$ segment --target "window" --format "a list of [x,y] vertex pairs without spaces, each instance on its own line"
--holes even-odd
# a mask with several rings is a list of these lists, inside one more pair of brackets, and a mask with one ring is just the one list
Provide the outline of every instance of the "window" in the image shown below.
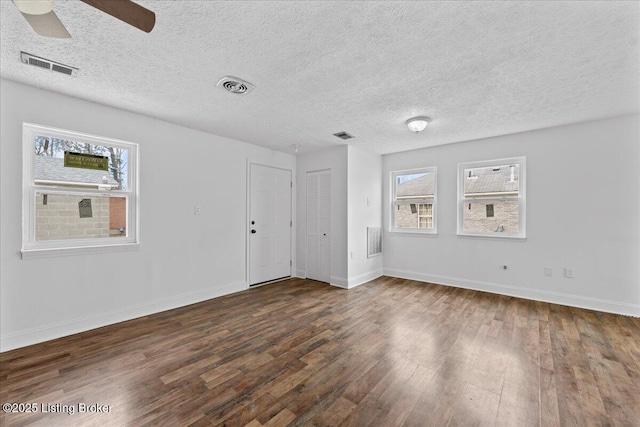
[[51,254],[82,253],[112,249],[134,249],[138,244],[137,227],[137,144],[82,134],[25,123],[23,127],[23,257]]
[[487,218],[492,217],[494,217],[494,205],[492,204],[487,204],[486,207],[486,216]]
[[436,233],[436,187],[437,175],[435,167],[406,171],[391,172],[392,186],[392,200],[391,231],[400,232]]
[[458,192],[459,196],[458,235],[475,235],[482,236],[522,238],[526,237],[525,220],[525,157],[458,164]]

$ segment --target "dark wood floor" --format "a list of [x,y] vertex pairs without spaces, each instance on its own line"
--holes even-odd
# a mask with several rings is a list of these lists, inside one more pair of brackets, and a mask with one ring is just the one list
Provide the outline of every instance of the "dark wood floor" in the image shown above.
[[[534,426],[640,425],[640,319],[626,317],[411,281],[384,277],[349,291],[307,280],[293,279],[186,307],[1,354],[0,402],[37,403],[38,414],[0,414],[0,425],[188,426],[228,425],[271,426],[299,425],[350,426],[464,426],[479,425]],[[80,403],[110,405],[110,413],[77,413]],[[76,413],[41,413],[41,404],[50,404],[49,409],[74,409]]]

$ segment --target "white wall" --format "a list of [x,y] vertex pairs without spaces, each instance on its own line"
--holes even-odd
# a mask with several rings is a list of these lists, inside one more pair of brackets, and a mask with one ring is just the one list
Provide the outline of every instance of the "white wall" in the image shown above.
[[362,150],[349,145],[348,153],[348,288],[353,287],[371,280],[382,275],[383,260],[382,256],[367,257],[367,227],[382,226],[382,157]]
[[[247,160],[289,169],[295,174],[295,157],[244,143],[196,131],[139,115],[25,86],[0,79],[0,193],[1,197],[0,212],[0,347],[3,351],[151,313],[246,289],[246,224]],[[22,260],[20,256],[21,240],[22,122],[28,122],[140,143],[140,250],[128,252]],[[201,216],[193,216],[194,204],[203,207]]]
[[[297,274],[304,277],[306,214],[306,171],[332,169],[332,284],[349,288],[378,273],[382,261],[386,274],[640,316],[640,116],[631,116],[382,156],[382,174],[379,157],[346,145],[295,157],[236,141],[184,128],[151,118],[0,80],[0,347],[2,351],[246,289],[246,169],[248,160],[293,170],[297,178],[294,187],[294,221],[295,225],[294,262]],[[141,245],[138,251],[20,260],[22,187],[21,132],[22,121],[140,143],[141,166],[140,223]],[[527,155],[527,239],[521,242],[456,236],[456,163]],[[376,223],[381,212],[385,231],[389,225],[389,171],[438,165],[438,236],[404,236],[384,233],[384,257],[366,258],[366,225]],[[562,278],[562,267],[574,267],[576,279]],[[543,276],[543,266],[553,266],[553,278]],[[203,215],[193,216],[193,206],[201,205]]]
[[308,171],[331,170],[331,279],[331,284],[342,287],[348,287],[348,270],[347,255],[348,241],[347,210],[347,146],[340,146],[297,156],[297,227],[296,232],[297,264],[297,275],[305,278],[306,226],[306,175]]
[[[618,118],[498,137],[383,156],[383,198],[385,206],[390,199],[389,171],[431,166],[438,166],[438,236],[404,236],[385,232],[384,270],[385,274],[625,314],[640,316],[640,116],[628,116]],[[505,240],[456,236],[456,167],[459,162],[486,160],[517,156],[527,156],[527,240]],[[575,279],[563,278],[563,267],[575,268]],[[543,266],[553,266],[553,277],[543,276]],[[383,214],[386,231],[389,225],[389,211],[385,207]],[[507,271],[500,270],[503,263],[509,266]]]

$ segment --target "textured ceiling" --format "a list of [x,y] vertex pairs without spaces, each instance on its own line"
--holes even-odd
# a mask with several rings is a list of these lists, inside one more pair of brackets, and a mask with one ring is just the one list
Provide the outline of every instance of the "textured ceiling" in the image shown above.
[[[290,153],[296,143],[302,152],[346,143],[331,135],[344,130],[357,137],[347,143],[381,154],[640,112],[640,3],[634,1],[510,2],[380,2],[326,1],[286,2],[138,1],[157,14],[156,28],[148,35],[80,2],[57,0],[54,10],[74,38],[63,40],[38,37],[10,1],[0,0],[0,76],[14,81],[143,114],[204,131]],[[69,77],[22,64],[18,56],[21,50],[81,69],[78,77]],[[214,85],[225,75],[237,76],[254,84],[257,89],[244,97],[228,93]],[[414,115],[429,115],[433,121],[423,133],[413,134],[403,123]]]

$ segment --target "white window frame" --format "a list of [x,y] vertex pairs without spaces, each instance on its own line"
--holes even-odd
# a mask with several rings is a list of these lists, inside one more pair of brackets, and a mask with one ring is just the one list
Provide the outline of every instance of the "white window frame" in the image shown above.
[[[138,144],[130,142],[54,128],[30,123],[23,123],[23,151],[22,244],[21,254],[23,259],[56,256],[135,250],[139,245],[139,204],[138,200],[139,194],[138,180],[139,162],[139,149]],[[35,165],[34,142],[36,135],[59,139],[63,139],[127,149],[129,150],[128,157],[127,190],[117,190],[66,188],[61,186],[41,185],[36,184],[34,173]],[[36,192],[45,192],[49,194],[82,195],[90,195],[108,197],[127,197],[127,235],[116,239],[99,238],[37,241],[35,237],[36,221]]]
[[[483,161],[458,163],[458,201],[457,224],[457,235],[462,236],[474,236],[504,239],[526,239],[526,156],[516,157]],[[496,166],[512,165],[513,164],[519,165],[519,186],[518,197],[476,197],[472,199],[464,199],[465,191],[464,187],[465,181],[464,170],[471,168],[482,168]],[[464,230],[464,208],[469,203],[482,203],[495,204],[502,202],[517,202],[519,209],[519,233],[515,234],[507,234],[499,232],[472,232]]]
[[[437,192],[438,188],[437,175],[437,167],[428,167],[404,170],[390,171],[390,193],[391,197],[390,202],[390,215],[389,232],[401,234],[422,234],[437,235]],[[417,205],[422,204],[432,204],[432,215],[433,229],[409,228],[399,228],[395,227],[395,218],[398,204],[396,201],[396,176],[403,175],[417,174],[419,173],[432,173],[434,176],[434,194],[432,198],[419,199],[410,202]],[[419,206],[416,206],[418,213],[419,211]],[[419,217],[418,224],[419,226]]]

